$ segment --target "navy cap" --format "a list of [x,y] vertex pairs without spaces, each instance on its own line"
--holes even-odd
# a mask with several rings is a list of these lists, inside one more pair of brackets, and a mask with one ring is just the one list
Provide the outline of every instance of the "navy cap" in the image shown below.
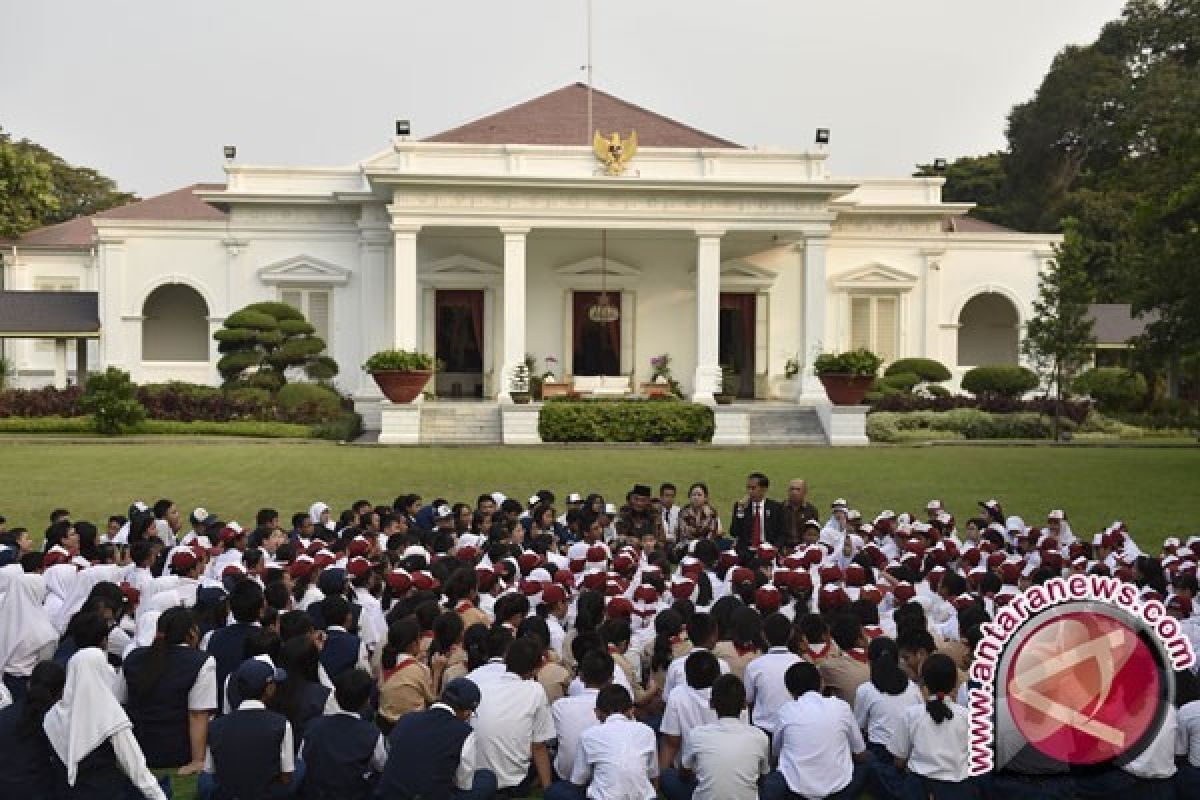
[[457,678],[448,682],[442,692],[441,701],[457,709],[464,709],[474,711],[479,705],[481,701],[481,694],[479,689],[473,681],[467,678]]
[[228,596],[227,592],[223,587],[217,586],[200,586],[196,591],[196,606],[211,606],[216,605]]
[[287,674],[284,670],[275,668],[270,662],[256,658],[246,659],[233,673],[239,692],[243,698],[260,699],[269,682],[279,683],[287,679]]

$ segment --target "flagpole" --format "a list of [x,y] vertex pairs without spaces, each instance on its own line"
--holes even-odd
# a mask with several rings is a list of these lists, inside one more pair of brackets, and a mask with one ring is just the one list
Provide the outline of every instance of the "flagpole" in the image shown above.
[[587,128],[584,145],[590,144],[593,133],[593,116],[592,93],[593,77],[592,54],[592,0],[587,0],[586,4],[587,20],[587,59],[586,63],[587,85]]

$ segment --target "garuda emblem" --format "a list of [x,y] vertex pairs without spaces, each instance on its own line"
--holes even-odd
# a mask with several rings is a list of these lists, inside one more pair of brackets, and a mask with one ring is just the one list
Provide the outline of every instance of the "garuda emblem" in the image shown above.
[[614,132],[607,138],[597,130],[594,135],[593,148],[597,159],[605,165],[605,174],[612,176],[621,175],[625,170],[626,166],[636,153],[638,148],[636,131],[632,131],[626,139],[622,140],[618,132]]

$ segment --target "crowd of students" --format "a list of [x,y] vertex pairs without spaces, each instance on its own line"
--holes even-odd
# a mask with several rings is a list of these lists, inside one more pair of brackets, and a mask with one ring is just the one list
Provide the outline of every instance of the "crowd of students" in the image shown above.
[[1039,757],[1032,747],[1004,755],[993,775],[968,777],[967,671],[983,625],[1018,591],[1056,576],[1077,573],[1114,575],[1157,597],[1197,640],[1193,611],[1200,540],[1166,539],[1160,555],[1143,554],[1122,524],[1079,538],[1061,510],[1030,526],[989,499],[962,521],[934,499],[922,515],[884,511],[867,520],[840,498],[819,514],[803,480],[792,481],[782,502],[769,498],[768,478],[756,472],[724,520],[699,482],[679,504],[675,485],[633,486],[620,508],[598,495],[569,494],[562,509],[545,489],[522,503],[492,492],[469,504],[404,495],[383,506],[362,499],[340,514],[321,501],[282,524],[276,510],[262,509],[250,529],[196,507],[186,524],[174,501],[137,502],[99,528],[55,509],[40,549],[27,530],[0,520],[0,754],[0,798],[163,798],[171,793],[171,776],[196,774],[201,798],[522,798],[540,790],[547,800],[715,800],[872,797],[886,799],[1001,797],[1200,797],[1200,687],[1190,672],[1176,674],[1176,700],[1148,748],[1122,765],[1081,772]]

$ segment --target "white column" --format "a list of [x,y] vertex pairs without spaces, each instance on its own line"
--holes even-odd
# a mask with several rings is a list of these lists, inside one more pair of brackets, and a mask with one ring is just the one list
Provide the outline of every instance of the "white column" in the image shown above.
[[500,228],[503,238],[504,271],[503,284],[504,289],[503,312],[503,365],[497,387],[497,398],[502,402],[511,402],[509,382],[515,368],[524,362],[526,349],[526,242],[529,228],[509,228]]
[[713,395],[720,389],[721,373],[719,362],[719,324],[721,241],[724,230],[706,229],[697,231],[696,308],[696,364],[692,397],[693,402],[716,404]]
[[[923,314],[924,324],[920,351],[924,357],[941,360],[939,316],[940,312],[941,262],[944,250],[932,251],[923,251],[926,264],[924,279]],[[902,342],[897,357],[904,357],[905,353]]]
[[101,371],[108,366],[116,366],[127,369],[131,366],[124,362],[122,320],[125,245],[124,241],[100,241],[98,255],[99,311],[101,326],[99,346],[99,367]]
[[[362,229],[360,233],[359,266],[356,278],[359,284],[360,346],[356,364],[361,364],[373,353],[389,346],[386,340],[386,326],[380,323],[387,318],[387,246],[391,237],[386,230]],[[357,395],[378,398],[382,396],[375,382],[366,372],[360,370]]]
[[417,312],[419,299],[417,287],[417,238],[420,226],[410,225],[393,225],[393,337],[392,348],[416,351],[418,340]]
[[68,340],[64,338],[58,338],[54,340],[54,353],[55,357],[54,376],[54,387],[57,389],[66,389],[68,373],[67,369],[68,353]]
[[826,348],[825,338],[825,307],[827,302],[826,265],[827,237],[810,237],[805,240],[804,246],[803,321],[804,339],[800,357],[802,361],[802,379],[800,397],[802,401],[823,403],[828,401],[823,387],[812,370],[813,359]]

